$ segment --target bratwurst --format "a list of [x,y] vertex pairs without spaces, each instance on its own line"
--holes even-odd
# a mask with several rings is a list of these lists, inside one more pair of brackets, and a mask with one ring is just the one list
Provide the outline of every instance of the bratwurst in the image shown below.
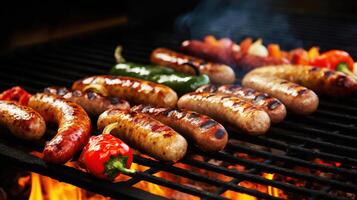
[[281,101],[275,98],[270,96],[266,93],[259,92],[252,89],[243,87],[236,85],[225,85],[218,87],[214,85],[209,85],[202,86],[195,91],[200,92],[206,92],[219,93],[230,94],[247,101],[251,102],[258,107],[264,109],[269,115],[272,123],[276,123],[280,122],[285,118],[286,114],[286,109],[284,105]]
[[199,113],[205,114],[219,121],[225,122],[233,125],[240,129],[245,133],[255,135],[263,134],[269,130],[270,124],[270,118],[268,114],[262,109],[252,104],[251,102],[243,100],[237,97],[230,95],[218,93],[200,92],[192,92],[194,93],[189,93],[181,97],[178,102],[178,107],[181,109],[186,109],[195,111]]
[[235,74],[233,70],[229,66],[222,64],[207,62],[201,59],[193,57],[179,53],[173,51],[165,48],[156,48],[151,54],[150,60],[153,63],[169,67],[181,72],[192,75],[196,75],[200,73],[205,74],[209,77],[211,82],[217,84],[229,84],[235,82]]
[[186,138],[192,141],[197,147],[203,151],[208,152],[213,152],[222,150],[226,146],[228,139],[228,135],[224,127],[216,121],[205,115],[200,114],[196,112],[185,110],[165,108],[157,108],[150,106],[138,105],[140,106],[135,106],[131,109],[134,111],[148,114],[153,118],[171,127]]
[[54,138],[46,144],[43,152],[45,157],[43,159],[49,162],[61,164],[68,161],[78,152],[82,149],[87,142],[90,136],[91,122],[86,112],[78,104],[54,95],[41,93],[39,93],[30,97],[27,105],[40,113],[44,118],[46,122],[54,122],[58,124],[58,131]]
[[288,81],[284,79],[280,79],[275,77],[264,76],[252,74],[247,74],[244,78],[242,82],[244,86],[252,88],[258,91],[264,92],[282,101],[287,108],[287,109],[296,114],[303,115],[307,115],[315,112],[318,106],[319,100],[317,95],[313,91],[309,89],[294,83]]
[[37,112],[31,108],[26,106],[21,105],[15,102],[9,101],[4,101],[0,100],[0,125],[9,129],[12,134],[17,137],[22,139],[29,140],[37,140],[41,138],[44,134],[46,129],[46,125],[44,120],[42,116]]
[[109,109],[100,115],[98,120],[97,125],[100,130],[113,123],[118,123],[118,125],[112,132],[113,135],[132,145],[142,151],[159,160],[173,162],[180,160],[185,155],[187,148],[187,143],[185,139],[171,128],[145,114],[136,112],[135,111],[115,109]]
[[[357,92],[357,81],[351,77],[341,72],[334,71],[329,69],[310,66],[302,65],[281,65],[277,66],[267,66],[263,67],[253,70],[246,75],[246,77],[251,77],[251,75],[258,75],[266,77],[273,77],[287,80],[306,87],[314,91],[319,94],[323,94],[333,96],[348,95]],[[243,78],[243,86],[244,84],[244,80],[248,81],[248,78]]]
[[130,109],[130,106],[128,102],[117,97],[106,97],[98,93],[91,91],[87,91],[83,92],[78,90],[71,90],[64,87],[48,87],[44,89],[44,93],[47,93],[57,95],[74,102],[80,105],[89,115],[94,116],[98,116],[106,110],[111,108],[126,109]]
[[178,99],[177,94],[170,88],[164,85],[138,79],[134,78],[121,76],[102,75],[100,76],[94,76],[82,79],[75,82],[72,87],[73,90],[80,90],[82,91],[91,86],[98,88],[102,92],[108,95],[118,97],[127,100],[131,103],[138,104],[148,104],[163,107],[175,107]]

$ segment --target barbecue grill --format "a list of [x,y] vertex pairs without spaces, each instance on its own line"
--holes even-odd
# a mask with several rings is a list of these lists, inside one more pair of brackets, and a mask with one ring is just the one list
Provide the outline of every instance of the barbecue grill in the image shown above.
[[[245,135],[236,130],[229,129],[230,140],[224,151],[208,154],[191,147],[186,157],[174,165],[156,161],[138,154],[134,156],[134,163],[148,168],[143,171],[139,171],[127,180],[116,183],[99,180],[84,172],[69,166],[49,164],[23,150],[42,151],[44,142],[26,142],[6,136],[0,137],[0,163],[10,163],[24,169],[81,187],[87,190],[117,199],[166,199],[166,198],[132,186],[140,182],[149,182],[203,199],[226,199],[230,197],[221,195],[229,191],[243,193],[263,199],[280,199],[280,198],[240,184],[246,182],[277,188],[291,199],[347,199],[356,197],[357,189],[357,107],[357,96],[345,98],[335,98],[321,97],[319,107],[316,113],[305,117],[289,115],[282,123],[272,126],[268,134],[260,136]],[[155,47],[179,48],[181,40],[191,36],[184,30],[174,32],[170,29],[158,30],[134,29],[126,27],[119,27],[62,40],[20,49],[2,56],[0,60],[3,70],[0,74],[0,91],[19,84],[32,93],[41,91],[48,86],[57,85],[70,87],[73,81],[91,75],[106,74],[115,62],[113,55],[116,45],[120,44],[124,46],[124,58],[134,62],[149,63],[148,56]],[[309,45],[313,38],[322,37],[319,44],[324,48],[332,47],[337,48],[344,44],[341,37],[338,41],[326,43],[333,34],[325,36],[319,35],[316,31],[326,18],[320,18],[304,25],[305,30],[316,35],[309,35],[310,40],[305,40],[303,45]],[[205,187],[196,187],[191,184],[185,184],[157,174],[160,173],[170,174],[174,177],[187,179],[189,183],[203,183]],[[285,46],[292,45],[279,35],[270,34],[265,39],[276,42],[285,41]],[[351,50],[352,55],[357,52],[357,47],[349,46],[341,49]],[[264,173],[274,174],[274,178],[270,179],[262,177]],[[264,21],[257,20],[260,29],[264,30]],[[235,33],[234,39],[242,38],[246,35]],[[200,34],[207,34],[204,24],[201,30]],[[241,166],[245,170],[239,170],[230,166]],[[206,174],[215,174],[225,179]],[[251,23],[251,29],[255,30],[255,25]],[[356,22],[351,20],[344,23]],[[303,17],[310,17],[304,13]]]

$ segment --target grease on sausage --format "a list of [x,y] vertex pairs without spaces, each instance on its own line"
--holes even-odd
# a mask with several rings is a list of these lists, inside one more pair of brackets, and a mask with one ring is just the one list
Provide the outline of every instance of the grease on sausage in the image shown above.
[[112,131],[112,134],[133,146],[159,160],[174,162],[178,161],[185,155],[187,148],[187,143],[185,139],[171,128],[145,114],[128,110],[110,109],[100,115],[97,124],[98,128],[102,130],[108,125],[113,123],[118,122],[119,126]]
[[9,129],[12,134],[17,137],[22,139],[29,140],[38,140],[44,135],[46,128],[45,122],[42,116],[37,112],[31,108],[26,106],[21,105],[15,102],[8,101],[4,101],[0,100],[0,125]]
[[223,149],[227,143],[228,139],[228,135],[224,127],[216,121],[205,115],[200,114],[196,112],[185,110],[165,108],[156,108],[151,106],[147,106],[139,105],[132,108],[133,111],[149,114],[153,118],[171,127],[186,138],[194,142],[195,145],[203,151],[210,152],[219,151]]
[[164,107],[175,107],[178,99],[177,94],[170,88],[164,85],[138,79],[129,77],[118,76],[104,75],[99,76],[94,76],[85,78],[77,81],[73,84],[72,89],[77,90],[83,91],[87,86],[94,85],[98,86],[104,89],[111,96],[119,97],[135,104],[147,104]]
[[90,136],[91,122],[86,112],[78,104],[54,95],[41,93],[33,95],[29,100],[28,105],[29,106],[41,114],[44,118],[46,122],[54,122],[58,124],[58,131],[54,138],[46,144],[43,152],[44,154],[44,160],[53,163],[64,163],[70,160],[76,153],[80,151],[87,142]]
[[192,92],[194,93],[189,93],[181,97],[178,102],[178,107],[184,109],[192,110],[209,116],[220,121],[229,123],[235,126],[240,129],[244,132],[248,134],[255,135],[263,134],[269,130],[270,124],[270,118],[268,114],[262,109],[255,106],[251,103],[234,96],[225,94],[204,92]]
[[276,123],[280,122],[285,118],[286,114],[286,109],[283,103],[279,100],[275,98],[270,96],[266,93],[259,92],[253,89],[249,88],[242,87],[237,85],[225,85],[218,87],[214,85],[206,85],[201,87],[196,90],[198,92],[202,92],[223,93],[233,95],[244,100],[252,102],[255,105],[265,110],[269,115],[272,123]]

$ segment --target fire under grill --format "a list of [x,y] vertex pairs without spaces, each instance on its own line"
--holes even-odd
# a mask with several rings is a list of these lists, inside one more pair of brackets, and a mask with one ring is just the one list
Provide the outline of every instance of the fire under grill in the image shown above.
[[[351,97],[338,99],[321,97],[318,111],[310,116],[302,117],[289,115],[282,123],[272,126],[268,134],[261,136],[251,136],[242,134],[235,130],[229,130],[230,139],[226,149],[220,152],[211,154],[204,153],[191,146],[185,158],[176,164],[170,164],[159,162],[138,154],[134,156],[134,161],[141,170],[127,180],[116,183],[99,180],[84,172],[69,166],[48,164],[28,152],[33,151],[41,151],[45,142],[31,143],[5,136],[1,136],[0,145],[0,156],[1,162],[8,162],[24,169],[57,179],[103,195],[119,199],[165,199],[165,198],[135,187],[139,182],[148,182],[171,189],[170,191],[182,193],[203,199],[228,199],[237,193],[247,194],[262,199],[278,199],[282,198],[297,199],[351,199],[356,197],[357,189],[357,106],[357,97]],[[70,87],[73,81],[86,76],[98,74],[106,74],[115,62],[113,56],[114,49],[117,44],[122,44],[124,48],[124,55],[127,60],[147,63],[150,51],[157,47],[162,46],[177,49],[180,41],[163,33],[157,33],[141,35],[114,30],[101,33],[39,46],[23,51],[18,51],[1,59],[2,71],[0,75],[0,89],[3,90],[12,86],[20,85],[31,92],[37,92],[42,91],[44,87],[55,85]],[[275,196],[271,193],[282,193]]]

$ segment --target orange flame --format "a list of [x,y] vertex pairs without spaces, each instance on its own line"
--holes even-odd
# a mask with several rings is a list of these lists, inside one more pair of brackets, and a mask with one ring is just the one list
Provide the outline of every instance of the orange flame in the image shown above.
[[[261,192],[266,193],[274,197],[280,197],[278,198],[288,199],[288,198],[283,192],[283,191],[277,188],[270,186],[262,185],[254,183],[247,181],[243,181],[239,183],[239,187],[240,186],[251,189],[257,190]],[[250,195],[232,191],[229,190],[222,194],[222,196],[230,199],[249,200],[258,200],[258,198]],[[263,175],[262,176],[267,179],[272,180],[274,179],[274,174],[267,173],[263,173]]]
[[[36,173],[31,173],[31,191],[30,195],[29,200],[81,200],[85,199],[100,200],[106,200],[111,199],[100,195],[91,195],[85,190],[69,184],[61,182],[45,176],[40,175]],[[73,167],[75,165],[72,163],[68,163],[68,165]]]
[[[72,185],[55,180],[35,173],[31,173],[31,191],[29,200],[80,200],[84,199],[97,200],[109,200],[110,198],[96,194],[92,194],[87,191]],[[144,181],[140,181],[133,186],[135,187],[144,190],[156,195],[174,199],[181,199],[198,200],[198,197],[168,188],[152,183]],[[161,171],[153,175],[171,181],[189,186],[201,190],[210,192],[214,192],[217,188],[208,184],[188,179],[177,175],[162,171]],[[243,181],[238,184],[240,186],[266,193],[272,196],[287,199],[287,197],[282,190],[271,186],[261,185],[247,181]],[[208,177],[218,179],[226,182],[232,180],[232,178],[224,175],[194,167],[181,163],[177,163],[173,166],[192,171]],[[231,199],[254,200],[258,200],[258,198],[249,195],[228,190],[222,194],[222,196]],[[148,169],[148,167],[133,163],[131,168],[140,171],[144,171]],[[122,174],[115,179],[115,182],[125,181],[130,179],[132,177]],[[20,186],[24,185],[29,182],[29,178],[24,177],[17,180]],[[227,168],[233,168],[240,171],[244,171],[246,167],[238,165],[230,166]],[[274,180],[274,174],[264,173],[261,176],[270,180]],[[74,162],[68,162],[67,166],[78,168]],[[32,154],[41,157],[41,153],[34,153]],[[195,159],[202,160],[203,158],[196,156]]]

